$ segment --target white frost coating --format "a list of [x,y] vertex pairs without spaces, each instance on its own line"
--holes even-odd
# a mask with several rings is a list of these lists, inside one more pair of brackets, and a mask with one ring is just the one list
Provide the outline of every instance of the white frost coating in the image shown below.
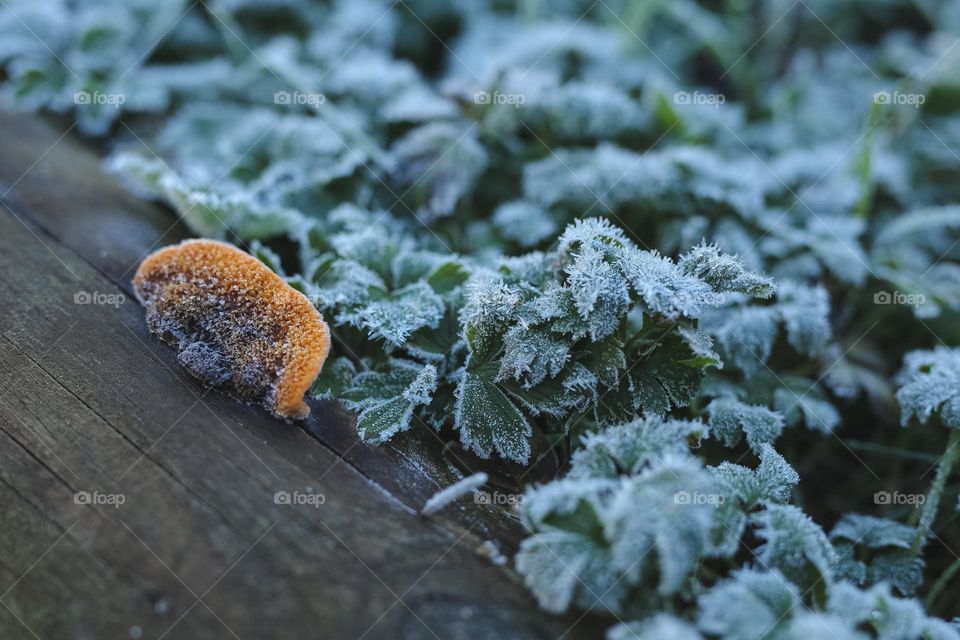
[[421,512],[422,515],[429,516],[434,514],[459,498],[477,489],[488,481],[488,475],[482,472],[478,472],[461,480],[434,494],[425,504]]

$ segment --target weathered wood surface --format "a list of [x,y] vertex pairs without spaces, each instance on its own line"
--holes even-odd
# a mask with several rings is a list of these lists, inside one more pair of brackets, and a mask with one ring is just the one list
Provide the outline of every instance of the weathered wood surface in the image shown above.
[[[522,533],[516,521],[503,511],[464,500],[436,518],[422,518],[415,513],[432,492],[453,478],[443,441],[426,430],[391,447],[374,448],[357,442],[351,416],[332,403],[314,403],[310,420],[295,427],[208,390],[177,367],[173,352],[148,334],[128,281],[144,253],[188,235],[169,211],[134,198],[102,170],[98,156],[65,132],[70,125],[0,112],[0,506],[0,639],[210,638],[577,638],[600,635],[598,621],[541,614],[511,568],[496,566],[476,551],[484,539],[499,538],[510,553]],[[275,491],[323,494],[321,506],[275,504]],[[123,504],[77,504],[77,494],[123,495]],[[76,304],[76,295],[97,295],[91,304]]]

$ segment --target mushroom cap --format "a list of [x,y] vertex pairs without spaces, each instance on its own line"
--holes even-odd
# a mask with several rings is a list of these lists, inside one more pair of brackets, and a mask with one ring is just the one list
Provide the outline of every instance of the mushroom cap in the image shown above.
[[260,261],[229,243],[209,240],[188,240],[154,252],[142,262],[133,280],[136,295],[147,311],[149,329],[178,349],[178,359],[191,373],[212,385],[225,387],[243,400],[259,402],[278,417],[301,419],[310,414],[304,395],[320,371],[330,349],[329,330],[321,315],[307,297],[292,287]]

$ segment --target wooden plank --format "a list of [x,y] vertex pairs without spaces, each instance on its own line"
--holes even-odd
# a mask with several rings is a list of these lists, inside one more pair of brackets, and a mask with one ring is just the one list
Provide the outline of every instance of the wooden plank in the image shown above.
[[[509,518],[472,508],[454,522],[418,518],[412,509],[434,489],[417,463],[399,461],[394,451],[357,445],[351,420],[330,406],[317,405],[307,430],[295,428],[206,389],[177,368],[172,352],[146,333],[141,311],[129,296],[126,273],[151,244],[178,240],[170,215],[130,197],[98,170],[96,157],[67,137],[42,156],[58,137],[56,130],[31,118],[0,116],[6,142],[0,164],[0,194],[14,186],[0,205],[0,498],[3,502],[0,569],[0,638],[90,638],[159,637],[176,624],[166,637],[243,638],[302,636],[387,638],[408,637],[532,637],[558,637],[576,620],[540,614],[512,571],[494,566],[473,551],[494,530],[518,531]],[[277,490],[325,496],[320,506],[275,504]],[[123,495],[123,505],[76,504],[77,491],[97,496]],[[74,295],[83,292],[116,304],[74,304]],[[597,627],[587,620],[566,636],[581,637]],[[349,449],[360,454],[345,460],[339,455]]]

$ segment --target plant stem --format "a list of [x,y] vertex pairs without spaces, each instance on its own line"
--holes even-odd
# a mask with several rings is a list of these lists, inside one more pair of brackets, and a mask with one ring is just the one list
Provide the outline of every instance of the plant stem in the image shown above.
[[953,577],[960,569],[960,558],[957,558],[940,576],[936,581],[930,590],[924,601],[925,609],[929,612],[941,593]]
[[916,532],[911,550],[911,554],[915,557],[919,556],[933,524],[946,481],[957,459],[960,455],[960,429],[950,429],[950,434],[944,454],[939,462],[936,475],[927,494],[923,504]]

